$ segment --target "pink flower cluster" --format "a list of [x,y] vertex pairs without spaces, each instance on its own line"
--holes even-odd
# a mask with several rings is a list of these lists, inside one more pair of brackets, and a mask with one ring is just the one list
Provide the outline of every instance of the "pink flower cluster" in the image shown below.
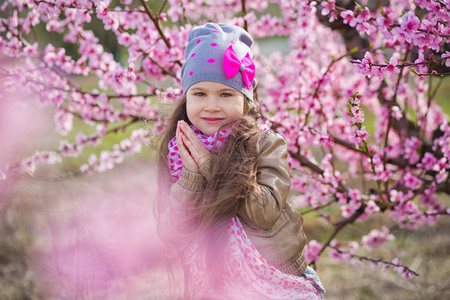
[[[20,169],[24,172],[33,175],[35,171],[37,166],[41,164],[45,164],[52,165],[56,163],[61,162],[61,157],[57,152],[51,151],[42,151],[40,152],[36,151],[34,155],[28,158],[23,159],[21,163],[20,164]],[[3,176],[6,176],[5,171],[7,170],[3,171]]]
[[306,260],[311,262],[316,261],[319,259],[319,255],[322,250],[322,245],[315,240],[311,240],[305,247],[305,256]]
[[362,124],[365,120],[364,111],[360,108],[362,97],[356,93],[351,96],[349,101],[350,105],[348,112],[349,113],[350,123],[353,127],[352,128],[354,131],[354,136],[350,137],[350,141],[358,148],[363,148],[363,144],[367,142],[369,135],[365,128]]
[[394,235],[392,235],[387,227],[383,226],[381,230],[374,229],[369,232],[369,234],[362,237],[362,245],[363,245],[369,249],[377,248],[383,245],[388,241],[393,240],[395,239]]
[[349,250],[345,251],[340,248],[340,244],[337,240],[332,240],[329,247],[333,248],[328,252],[329,256],[333,257],[333,258],[348,264],[351,264],[355,266],[362,267],[363,265],[362,261],[358,259],[355,259],[355,252],[359,249],[359,245],[356,241],[352,241],[348,243],[348,249]]
[[369,262],[371,267],[374,269],[381,265],[381,271],[383,272],[393,268],[399,275],[406,279],[410,279],[414,277],[417,273],[412,270],[408,268],[403,266],[398,258],[394,258],[392,261],[388,261],[380,259],[376,259],[366,256],[362,256],[355,254],[359,248],[359,244],[355,241],[348,242],[348,250],[344,250],[339,242],[333,239],[330,244],[331,250],[329,251],[329,255],[334,258],[344,263],[359,267],[363,267],[365,262]]
[[92,153],[87,163],[80,166],[80,171],[89,175],[94,171],[99,172],[103,172],[108,170],[113,169],[115,164],[122,163],[126,156],[131,156],[138,153],[142,151],[143,144],[148,144],[149,132],[141,128],[133,131],[131,135],[130,139],[125,139],[120,142],[120,144],[115,144],[112,151],[102,151],[99,157]]

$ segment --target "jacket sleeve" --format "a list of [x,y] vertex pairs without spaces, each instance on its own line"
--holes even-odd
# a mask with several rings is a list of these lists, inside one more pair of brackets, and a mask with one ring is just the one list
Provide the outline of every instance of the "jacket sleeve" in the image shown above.
[[203,196],[203,192],[205,187],[206,181],[205,175],[210,177],[209,170],[211,163],[211,159],[207,159],[200,168],[199,173],[193,172],[184,167],[183,167],[178,181],[173,184],[170,189],[169,205],[173,211],[175,218],[182,217],[190,207],[192,201],[198,197]]
[[184,206],[189,205],[189,200],[199,195],[203,191],[205,180],[204,176],[199,173],[193,172],[184,167],[183,167],[178,181],[173,184],[170,190],[170,200],[174,205],[179,206]]
[[158,226],[160,234],[164,240],[176,243],[179,236],[189,232],[190,230],[189,224],[190,224],[188,212],[192,202],[197,197],[201,197],[204,186],[205,179],[201,174],[190,171],[183,167],[178,181],[177,181],[171,185],[169,193],[169,199],[166,199],[167,203],[167,208],[158,216]]
[[291,185],[289,166],[287,159],[287,146],[285,141],[280,135],[268,130],[261,133],[259,144],[260,158],[258,164],[256,178],[257,183],[256,187],[249,197],[244,201],[238,212],[239,217],[245,221],[250,226],[258,229],[262,229],[266,230],[272,227],[278,219],[285,206]]

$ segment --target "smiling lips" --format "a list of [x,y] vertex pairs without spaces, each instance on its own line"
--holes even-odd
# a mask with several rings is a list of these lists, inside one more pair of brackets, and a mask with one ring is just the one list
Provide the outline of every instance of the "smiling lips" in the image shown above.
[[216,124],[224,120],[224,118],[202,118],[203,120],[209,124]]

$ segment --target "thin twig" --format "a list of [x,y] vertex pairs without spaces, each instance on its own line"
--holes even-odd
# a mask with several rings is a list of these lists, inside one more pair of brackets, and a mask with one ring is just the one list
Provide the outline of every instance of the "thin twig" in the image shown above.
[[[173,48],[172,47],[166,37],[160,25],[159,20],[157,17],[156,18],[147,4],[144,0],[140,0],[140,1],[144,8],[147,14],[154,24],[161,38],[164,42],[169,50],[170,49]],[[175,62],[181,66],[181,62],[177,61]]]
[[363,214],[366,206],[365,204],[361,204],[361,207],[356,211],[348,218],[338,222],[333,226],[335,226],[335,230],[333,232],[329,237],[322,247],[321,251],[319,252],[319,256],[321,255],[330,244],[331,242],[340,231],[348,225],[354,222],[359,217]]
[[392,266],[394,267],[398,267],[406,269],[407,271],[416,276],[419,276],[419,274],[407,267],[403,265],[397,264],[380,259],[376,259],[365,256],[362,256],[351,253],[347,251],[345,251],[336,247],[331,246],[329,247],[337,251],[338,253],[343,254],[347,254],[354,258],[356,258],[362,261],[362,260],[367,261],[378,264],[379,263]]
[[247,11],[246,8],[246,0],[241,0],[242,13],[242,17],[244,21],[244,28],[247,32],[248,30],[248,24],[246,20]]

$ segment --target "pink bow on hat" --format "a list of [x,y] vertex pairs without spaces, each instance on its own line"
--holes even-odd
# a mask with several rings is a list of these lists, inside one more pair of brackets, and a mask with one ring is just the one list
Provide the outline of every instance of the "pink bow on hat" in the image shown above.
[[255,66],[248,52],[245,57],[241,61],[232,47],[232,44],[224,51],[224,58],[223,62],[225,74],[228,79],[234,77],[241,71],[243,80],[248,90],[252,90],[252,85],[255,75]]

